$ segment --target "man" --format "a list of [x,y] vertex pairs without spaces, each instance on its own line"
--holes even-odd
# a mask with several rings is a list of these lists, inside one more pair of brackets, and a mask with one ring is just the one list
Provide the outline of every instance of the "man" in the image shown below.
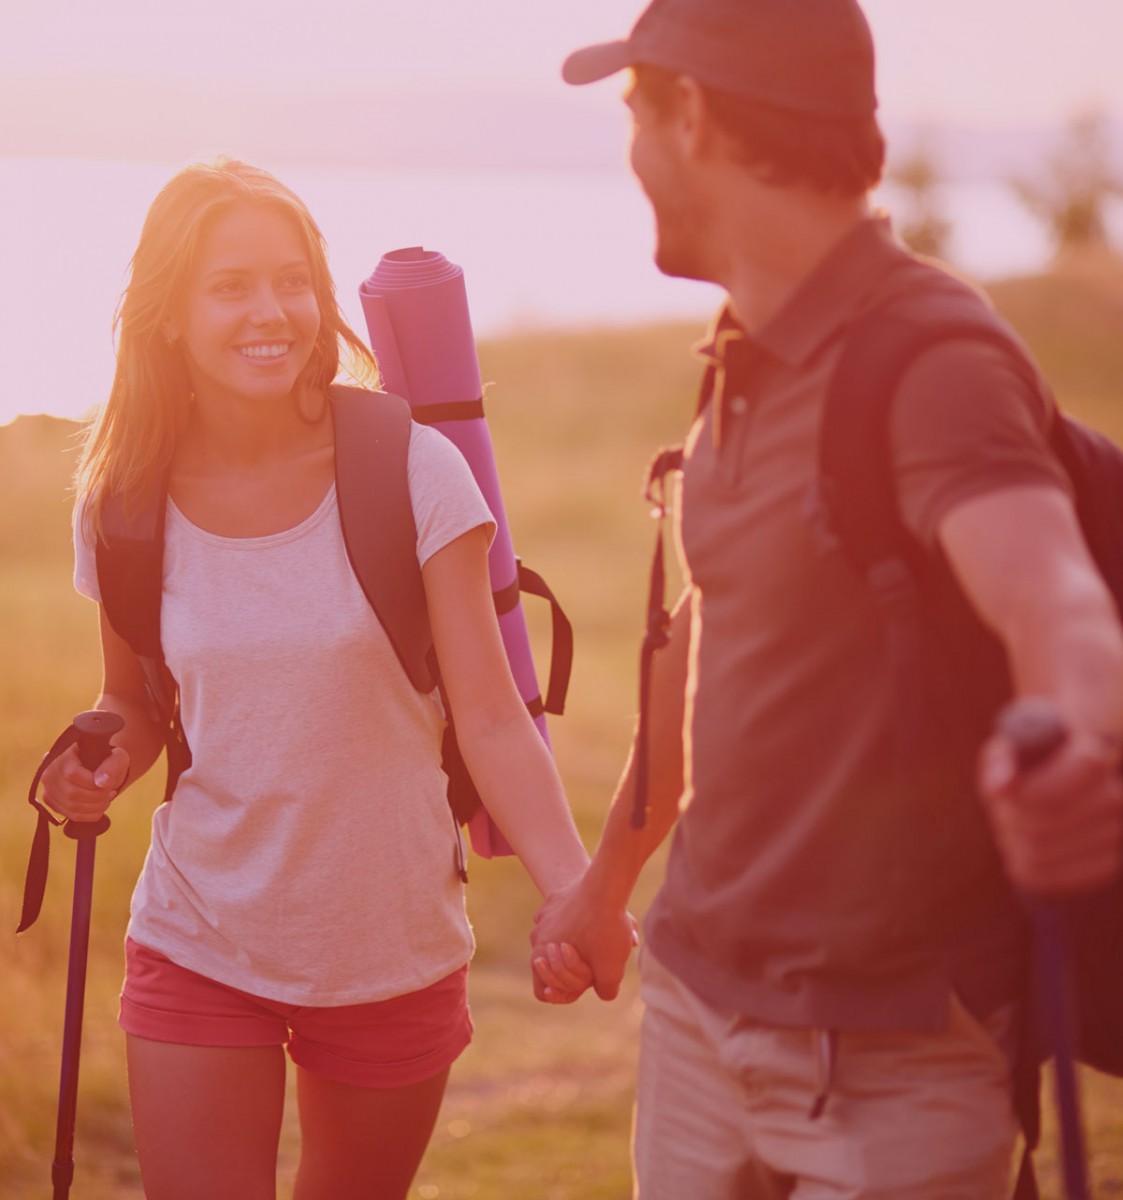
[[685,445],[678,522],[689,583],[652,670],[646,826],[631,827],[636,755],[626,769],[585,881],[544,908],[534,934],[539,996],[562,1003],[581,985],[575,946],[605,999],[617,993],[632,935],[625,907],[641,867],[677,820],[664,883],[647,917],[641,971],[644,1003],[634,1153],[641,1200],[1000,1197],[1017,1134],[1009,1083],[1026,935],[1012,887],[1052,893],[1098,885],[1117,871],[1123,801],[1117,779],[1123,716],[1123,642],[1114,606],[1085,549],[1064,476],[1045,444],[1048,404],[1021,355],[977,340],[948,341],[921,354],[895,392],[889,438],[898,504],[907,530],[930,557],[944,559],[959,590],[1005,652],[1016,696],[1040,696],[1054,706],[1069,736],[1042,767],[1019,772],[1012,744],[992,736],[979,756],[978,779],[993,836],[969,787],[931,795],[917,769],[913,787],[893,767],[899,696],[883,647],[884,627],[870,589],[823,530],[816,502],[818,436],[824,396],[850,321],[891,299],[919,320],[963,316],[999,324],[975,291],[902,249],[867,200],[883,169],[869,28],[855,0],[654,0],[626,40],[573,53],[562,73],[578,85],[630,68],[631,165],[654,210],[660,270],[722,285],[729,299],[702,354],[709,367],[699,413]]

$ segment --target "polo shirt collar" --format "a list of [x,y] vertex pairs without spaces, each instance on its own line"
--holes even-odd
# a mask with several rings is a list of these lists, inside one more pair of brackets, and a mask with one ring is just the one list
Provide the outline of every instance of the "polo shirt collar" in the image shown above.
[[770,321],[754,335],[748,335],[736,319],[728,303],[721,310],[704,342],[696,350],[714,364],[724,363],[734,342],[746,341],[794,368],[806,364],[852,315],[859,302],[905,253],[893,238],[888,217],[880,214],[864,218],[827,253]]

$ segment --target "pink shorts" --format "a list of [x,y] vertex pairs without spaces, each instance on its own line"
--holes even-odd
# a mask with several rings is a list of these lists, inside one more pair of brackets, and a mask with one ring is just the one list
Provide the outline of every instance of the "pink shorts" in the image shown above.
[[333,1007],[310,1007],[283,1003],[257,997],[178,966],[163,955],[128,938],[126,942],[126,976],[121,998],[119,1024],[126,1033],[152,1040],[195,1046],[238,1047],[285,1045],[294,1063],[326,1079],[359,1087],[396,1088],[423,1081],[445,1070],[470,1043],[473,1030],[467,999],[467,965],[424,989],[382,1001]]

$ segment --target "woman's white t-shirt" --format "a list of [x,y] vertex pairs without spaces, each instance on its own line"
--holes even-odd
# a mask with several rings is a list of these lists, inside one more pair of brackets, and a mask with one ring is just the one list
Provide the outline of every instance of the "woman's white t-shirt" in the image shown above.
[[[265,537],[226,538],[199,529],[168,500],[161,618],[163,652],[180,687],[183,721],[194,762],[179,780],[173,800],[154,812],[151,844],[133,897],[129,935],[184,967],[253,994],[296,1005],[334,1006],[379,1000],[426,987],[469,961],[474,946],[454,857],[458,833],[447,803],[439,749],[444,722],[437,694],[423,695],[412,686],[348,564],[333,487],[315,512],[293,529]],[[495,523],[462,455],[439,431],[415,425],[409,445],[408,475],[420,563],[469,529]],[[94,553],[80,532],[76,537],[75,587],[91,599],[99,599]]]

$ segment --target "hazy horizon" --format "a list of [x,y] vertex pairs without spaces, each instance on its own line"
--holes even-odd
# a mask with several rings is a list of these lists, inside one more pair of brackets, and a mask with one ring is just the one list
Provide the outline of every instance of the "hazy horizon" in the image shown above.
[[[325,225],[343,297],[389,248],[425,242],[466,266],[474,305],[488,331],[636,319],[710,312],[719,295],[660,277],[651,260],[651,216],[625,165],[627,125],[619,78],[576,90],[560,82],[560,62],[573,47],[626,35],[642,6],[632,0],[568,0],[563,7],[526,0],[366,0],[276,0],[267,12],[251,0],[199,0],[189,9],[136,0],[47,0],[12,11],[0,50],[0,153],[7,219],[0,227],[0,253],[9,273],[0,307],[0,340],[10,364],[0,418],[103,398],[112,360],[110,319],[145,208],[163,180],[186,161],[228,152],[272,169],[299,189]],[[1048,168],[1050,141],[1073,115],[1094,107],[1111,118],[1115,147],[1123,160],[1123,5],[1116,0],[1070,0],[1061,14],[1052,0],[865,0],[878,51],[880,114],[896,155],[923,139],[943,180],[994,183]],[[1019,239],[1026,216],[1004,201],[965,212],[975,244]],[[986,270],[1002,270],[1009,259],[991,255]]]

